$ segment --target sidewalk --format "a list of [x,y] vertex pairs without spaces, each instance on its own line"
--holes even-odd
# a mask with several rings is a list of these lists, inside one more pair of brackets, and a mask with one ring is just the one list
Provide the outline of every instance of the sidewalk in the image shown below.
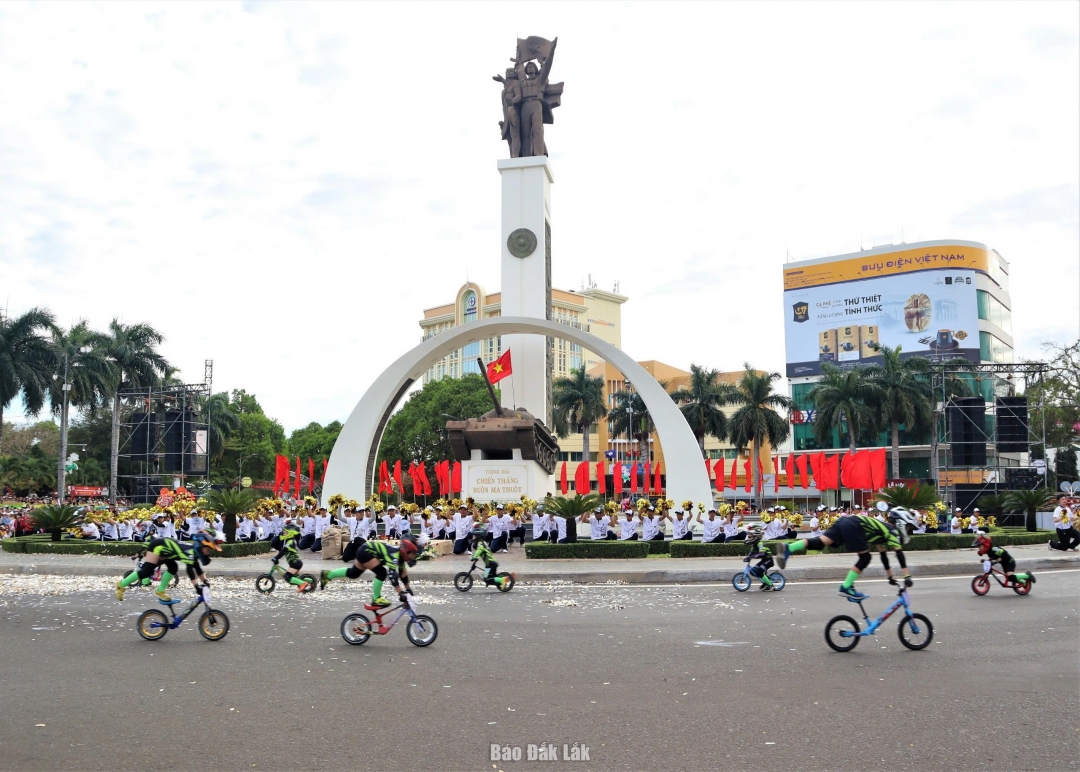
[[[519,548],[506,555],[498,555],[500,571],[515,571],[519,582],[565,581],[579,583],[667,584],[705,582],[726,582],[745,567],[741,558],[656,558],[628,560],[527,560]],[[119,576],[134,566],[134,561],[124,557],[31,555],[0,552],[0,574],[47,574],[101,576]],[[912,576],[969,574],[973,576],[982,569],[974,549],[907,552]],[[795,557],[784,572],[788,580],[843,580],[855,557],[846,554]],[[1044,545],[1010,547],[1020,570],[1080,569],[1080,553],[1049,552]],[[211,577],[252,579],[270,568],[269,552],[266,557],[215,559],[207,570]],[[465,556],[450,556],[420,563],[409,571],[411,577],[437,582],[451,582],[455,573],[467,569],[469,562]],[[318,573],[321,569],[342,567],[342,561],[326,561],[309,553],[303,553],[304,572]],[[867,577],[885,576],[879,561],[877,557],[863,575]]]

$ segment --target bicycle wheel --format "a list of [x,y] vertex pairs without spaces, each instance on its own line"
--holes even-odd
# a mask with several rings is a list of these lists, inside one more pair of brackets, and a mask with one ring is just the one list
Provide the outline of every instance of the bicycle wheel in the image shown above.
[[454,585],[457,590],[461,592],[468,592],[471,588],[473,584],[473,579],[470,572],[461,572],[456,575],[454,579]]
[[371,636],[369,619],[364,615],[359,613],[355,613],[347,616],[343,621],[341,625],[341,635],[346,642],[352,645],[363,645]]
[[825,629],[825,639],[830,648],[838,652],[847,652],[853,650],[858,644],[860,637],[856,635],[860,629],[858,622],[850,616],[840,614],[829,621]]
[[739,573],[733,577],[732,582],[734,589],[740,592],[745,592],[751,587],[751,579],[746,573]]
[[497,575],[505,580],[501,585],[497,585],[500,592],[507,592],[511,590],[515,583],[515,578],[508,572],[503,572]]
[[137,624],[137,630],[141,637],[147,640],[158,640],[164,636],[168,629],[168,620],[164,613],[156,609],[152,609],[144,612],[139,618]]
[[271,574],[264,574],[256,578],[255,583],[255,587],[258,592],[263,595],[269,595],[275,590],[276,582]]
[[899,638],[904,646],[913,650],[922,650],[931,643],[933,636],[933,625],[927,617],[920,613],[915,613],[909,618],[901,619],[898,629]]
[[990,579],[984,574],[974,577],[971,583],[971,588],[974,593],[979,596],[982,596],[988,593],[990,589]]
[[772,591],[777,592],[782,591],[786,585],[786,579],[782,573],[778,571],[776,571],[769,574],[769,578],[773,585]]
[[1013,583],[1012,589],[1019,595],[1026,595],[1032,590],[1032,584],[1029,578],[1023,584]]
[[417,646],[421,647],[425,647],[434,642],[438,634],[438,629],[436,623],[431,617],[424,615],[417,615],[408,624],[406,630],[407,635],[410,641]]
[[317,578],[310,574],[304,574],[299,577],[308,584],[307,588],[303,592],[303,594],[308,594],[314,592],[318,586],[318,582]]
[[201,635],[206,639],[212,641],[222,640],[228,633],[230,626],[230,621],[226,614],[218,610],[207,610],[201,616],[198,622],[198,628]]

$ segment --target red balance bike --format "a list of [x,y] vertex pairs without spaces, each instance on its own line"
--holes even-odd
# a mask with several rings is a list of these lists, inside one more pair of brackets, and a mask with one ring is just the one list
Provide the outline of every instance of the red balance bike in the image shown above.
[[[404,617],[410,618],[406,627],[407,638],[416,646],[425,647],[433,643],[438,634],[438,628],[434,620],[429,616],[416,613],[416,605],[412,594],[401,594],[401,604],[393,607],[382,607],[365,604],[364,609],[374,613],[376,622],[372,623],[364,614],[356,613],[348,615],[341,624],[341,635],[346,642],[352,645],[361,645],[367,642],[372,635],[386,635]],[[396,610],[400,613],[387,624],[384,623],[383,618]]]
[[996,565],[990,564],[989,568],[985,569],[983,573],[974,577],[971,583],[971,587],[974,593],[979,596],[987,595],[991,587],[991,576],[1004,588],[1010,588],[1019,595],[1026,595],[1032,590],[1032,583],[1030,573],[1028,579],[1022,583],[1017,582],[1008,576]]

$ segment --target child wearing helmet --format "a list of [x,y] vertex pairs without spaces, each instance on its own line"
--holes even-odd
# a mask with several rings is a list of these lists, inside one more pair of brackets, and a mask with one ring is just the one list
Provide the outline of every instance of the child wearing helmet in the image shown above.
[[[407,572],[407,565],[414,565],[419,549],[417,542],[410,538],[402,538],[396,548],[382,541],[374,540],[365,542],[357,549],[353,565],[332,570],[323,570],[320,575],[320,589],[324,589],[329,581],[345,577],[353,579],[359,578],[365,570],[371,570],[374,575],[371,607],[387,607],[392,603],[382,597],[383,582],[388,578],[399,591],[399,598],[403,598],[404,594],[412,592]],[[400,589],[399,578],[404,584],[404,592]]]
[[1016,563],[1014,558],[1003,548],[993,546],[991,536],[980,532],[971,546],[978,548],[978,556],[984,557],[983,568],[985,573],[989,573],[994,562],[999,563],[1009,582],[1020,584],[1024,584],[1029,580],[1034,584],[1036,580],[1032,572],[1015,573]]
[[507,577],[497,577],[498,565],[493,556],[493,552],[483,540],[477,542],[477,545],[473,552],[472,557],[473,561],[483,560],[487,572],[485,576],[485,581],[492,581],[501,588]]
[[185,564],[188,577],[196,588],[209,582],[201,566],[209,564],[211,551],[222,552],[214,539],[215,533],[201,530],[192,535],[192,544],[187,545],[170,538],[155,538],[148,545],[144,559],[139,569],[116,583],[115,590],[118,601],[122,601],[127,587],[152,576],[158,564],[163,564],[164,568],[156,594],[162,601],[168,602],[172,600],[166,592],[166,588],[178,571],[177,562]]
[[292,522],[284,526],[280,538],[280,545],[278,553],[271,559],[273,564],[278,565],[281,558],[285,556],[288,566],[286,576],[290,585],[298,586],[298,594],[307,591],[308,583],[300,578],[299,574],[304,562],[300,559],[298,543],[301,537],[301,528]]
[[759,525],[755,524],[747,531],[746,542],[748,553],[742,560],[747,563],[753,560],[758,560],[757,564],[750,569],[751,574],[760,579],[762,583],[760,589],[764,591],[771,591],[774,586],[768,575],[768,570],[774,566],[773,554],[763,545],[763,533]]
[[841,543],[850,551],[858,553],[857,561],[838,590],[839,594],[853,600],[864,600],[867,596],[855,589],[854,583],[871,561],[870,547],[874,546],[879,553],[890,584],[897,585],[890,566],[887,551],[893,550],[901,567],[905,586],[910,587],[912,583],[902,548],[910,539],[910,530],[915,528],[915,517],[901,507],[890,511],[887,503],[878,501],[877,510],[882,513],[889,512],[888,524],[868,515],[854,515],[838,518],[832,526],[820,536],[796,541],[780,546],[776,554],[776,562],[782,570],[792,555],[811,549],[820,550],[825,546]]

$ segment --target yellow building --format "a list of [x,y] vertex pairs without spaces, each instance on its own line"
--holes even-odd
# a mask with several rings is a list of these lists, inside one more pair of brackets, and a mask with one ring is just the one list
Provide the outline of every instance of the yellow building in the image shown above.
[[[629,298],[618,293],[602,290],[593,285],[578,291],[551,289],[550,320],[588,332],[617,347],[621,347],[621,307]],[[420,323],[424,340],[463,324],[501,315],[501,292],[487,294],[479,284],[470,281],[459,289],[452,303],[426,309]],[[501,337],[497,336],[457,349],[426,372],[424,382],[480,372],[476,360],[479,356],[487,364],[502,353]],[[583,368],[588,370],[604,363],[597,355],[565,340],[554,340],[553,344],[551,378],[567,377],[572,370]]]

